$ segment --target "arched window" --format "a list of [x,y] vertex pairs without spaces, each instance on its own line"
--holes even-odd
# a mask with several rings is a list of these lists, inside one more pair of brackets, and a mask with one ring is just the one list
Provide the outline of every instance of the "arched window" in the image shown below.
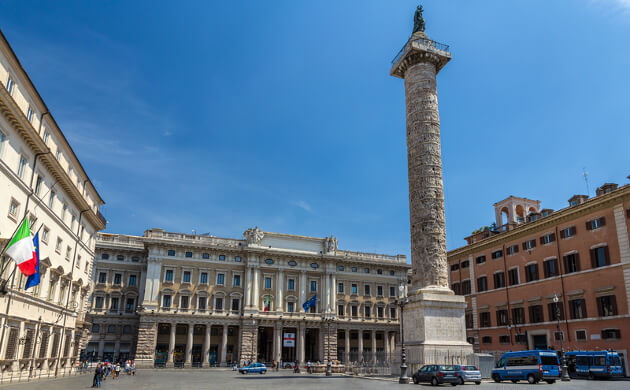
[[100,331],[100,325],[98,324],[93,324],[92,327],[92,333],[99,333]]

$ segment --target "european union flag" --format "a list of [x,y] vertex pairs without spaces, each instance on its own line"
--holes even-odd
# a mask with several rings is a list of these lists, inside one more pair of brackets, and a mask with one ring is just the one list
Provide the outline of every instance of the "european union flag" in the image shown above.
[[312,297],[302,304],[305,311],[306,312],[308,312],[308,309],[312,306],[316,305],[317,299],[317,294],[314,294]]
[[36,272],[28,277],[25,286],[25,290],[29,288],[37,285],[40,283],[39,260],[40,260],[39,251],[39,242],[38,233],[33,237],[33,242],[35,251],[36,259]]

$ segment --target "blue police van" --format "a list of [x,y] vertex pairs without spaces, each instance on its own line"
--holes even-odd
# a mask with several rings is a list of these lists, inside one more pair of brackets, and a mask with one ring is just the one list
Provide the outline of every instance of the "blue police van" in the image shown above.
[[621,358],[617,352],[611,351],[571,351],[565,353],[570,376],[575,377],[582,376],[590,379],[599,378],[603,378],[620,377],[624,376],[623,368]]
[[545,350],[527,350],[529,351],[508,352],[503,355],[497,362],[495,367],[492,371],[491,377],[496,382],[500,382],[503,380],[509,380],[515,383],[521,380],[527,380],[531,385],[543,380],[550,384],[554,383],[560,376],[560,365],[558,356],[555,351]]

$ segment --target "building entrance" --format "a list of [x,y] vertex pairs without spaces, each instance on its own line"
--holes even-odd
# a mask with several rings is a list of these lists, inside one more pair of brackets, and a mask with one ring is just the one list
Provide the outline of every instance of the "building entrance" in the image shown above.
[[270,363],[273,359],[272,355],[273,353],[273,327],[259,327],[258,332],[258,343],[257,341],[258,351],[257,356],[258,362],[266,363]]
[[[297,360],[296,347],[296,337],[298,333],[296,328],[283,328],[282,335],[282,349],[281,360],[284,362],[293,362]],[[285,338],[287,344],[292,344],[292,346],[285,346]],[[292,336],[292,341],[290,340]]]
[[547,340],[547,336],[545,335],[533,335],[532,337],[534,349],[540,350],[544,350],[548,349]]
[[305,329],[305,361],[316,362],[320,360],[319,353],[319,329]]

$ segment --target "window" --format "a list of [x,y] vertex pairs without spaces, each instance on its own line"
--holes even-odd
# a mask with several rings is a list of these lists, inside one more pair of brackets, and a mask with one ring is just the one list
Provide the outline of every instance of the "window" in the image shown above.
[[271,289],[272,287],[272,281],[271,277],[265,277],[264,280],[264,288],[267,289]]
[[118,297],[113,297],[111,298],[110,307],[110,311],[118,311],[118,307],[119,299]]
[[480,326],[481,327],[490,327],[491,325],[490,313],[488,312],[482,312],[479,314]]
[[297,266],[297,262],[294,260],[290,260],[289,262],[288,260],[288,265],[293,267]]
[[473,328],[474,325],[473,316],[472,312],[468,312],[466,313],[465,314],[465,325],[467,329],[469,329]]
[[65,259],[69,261],[71,257],[72,249],[70,246],[67,246],[66,250],[66,254]]
[[273,264],[274,262],[274,260],[270,258],[269,258],[265,260],[265,263],[269,265]]
[[317,309],[316,304],[312,306],[309,309],[309,313],[316,313],[317,311]]
[[527,344],[527,335],[523,334],[516,334],[515,337],[515,342],[518,344]]
[[20,156],[19,164],[18,168],[17,173],[18,176],[23,179],[23,177],[25,169],[27,162],[24,156]]
[[51,210],[53,207],[55,195],[55,192],[53,191],[51,191],[49,196],[48,205],[48,206]]
[[338,315],[340,316],[344,316],[344,305],[340,304],[339,306],[338,304]]
[[589,230],[594,230],[606,225],[605,217],[599,217],[601,218],[594,219],[586,222],[586,229]]
[[4,144],[4,142],[7,138],[5,134],[1,132],[0,133],[0,156],[1,156]]
[[6,88],[10,96],[11,94],[12,96],[12,92],[15,84],[11,77],[12,76],[8,76],[7,82],[6,84]]
[[295,303],[293,302],[288,302],[287,305],[287,312],[291,313],[294,312],[295,312]]
[[504,326],[508,325],[508,312],[506,309],[496,310],[497,324],[497,326]]
[[454,263],[456,264],[452,264],[450,270],[451,268],[451,272],[453,272],[459,270],[459,263]]
[[395,271],[394,270],[390,270],[389,273],[390,276],[395,276]]
[[499,342],[502,344],[509,344],[510,342],[510,336],[508,335],[503,335],[499,336]]
[[27,110],[27,120],[32,123],[32,120],[34,112],[32,108],[29,106]]
[[67,206],[65,203],[62,208],[61,218],[64,222],[65,221],[65,217],[67,212]]
[[186,252],[185,253],[185,257],[188,258],[192,258],[192,254],[193,256],[192,252],[188,251]]
[[219,260],[221,261],[225,261],[226,258],[225,255],[219,255]]
[[235,262],[241,262],[241,257],[239,256],[235,256],[234,259]]
[[105,284],[107,281],[107,273],[105,272],[100,272],[99,275],[98,279],[98,283]]
[[180,297],[180,308],[183,309],[188,309],[189,307],[189,296],[184,295]]
[[57,238],[56,249],[55,247],[56,251],[56,252],[60,253],[61,251],[62,244],[62,240],[61,238]]
[[554,277],[559,275],[559,272],[557,263],[557,259],[553,258],[545,261],[543,263],[544,272],[544,276],[545,278]]
[[620,331],[619,329],[605,329],[601,331],[602,339],[608,340],[611,339],[619,339],[621,338]]
[[295,289],[295,280],[293,279],[288,279],[287,284],[287,289],[291,291],[294,291]]
[[13,219],[17,219],[19,212],[19,204],[16,200],[12,199],[11,200],[9,210],[9,217],[11,217]]
[[[104,297],[98,296],[100,297],[96,297],[95,304],[95,309],[99,310],[103,309],[104,301]],[[51,297],[48,298],[51,299]]]
[[165,270],[165,274],[164,281],[167,282],[173,282],[173,278],[174,274],[173,270]]
[[175,250],[168,250],[167,253],[168,256],[175,256]]
[[389,296],[392,297],[396,297],[396,288],[394,286],[390,286],[389,289]]
[[131,262],[139,262],[139,257],[137,256],[132,256],[131,260],[133,261]]
[[352,267],[351,270],[353,272],[357,272],[357,267]]
[[587,339],[587,335],[586,330],[576,330],[575,334],[576,336],[576,340],[579,341],[586,341]]
[[344,284],[343,282],[339,282],[338,285],[338,293],[344,293]]
[[377,317],[379,318],[383,318],[384,316],[384,308],[382,306],[378,306],[377,309]]
[[383,273],[382,269],[377,269],[377,273],[378,275],[382,275]]
[[184,271],[182,277],[182,283],[191,283],[191,271]]
[[216,297],[215,300],[215,310],[218,311],[222,311],[223,309],[223,298],[219,297]]
[[492,254],[491,255],[492,259],[496,259],[501,258],[503,254],[502,251],[503,250],[499,250],[492,252]]
[[538,266],[535,262],[534,264],[530,264],[525,266],[526,281],[528,282],[535,281],[539,279],[538,270]]
[[513,308],[512,311],[512,320],[515,325],[524,324],[525,322],[525,313],[524,308],[520,307],[518,308]]
[[482,343],[485,344],[491,344],[492,342],[492,337],[490,336],[483,336],[482,339]]
[[467,260],[461,262],[461,269],[465,269],[469,267],[469,261]]
[[559,303],[552,302],[548,304],[548,310],[550,321],[553,321],[564,320],[564,313],[563,302],[557,302]]
[[55,155],[56,160],[59,161],[60,161],[61,151],[58,149],[57,148]]
[[390,307],[390,318],[395,319],[396,319],[396,308],[394,307]]
[[114,277],[113,284],[116,285],[120,285],[122,280],[122,274],[118,273],[116,273],[115,275],[114,273]]
[[477,288],[478,292],[482,292],[487,290],[488,288],[487,282],[487,278],[486,276],[482,276],[477,279]]
[[369,274],[370,272],[370,268],[364,268],[364,273],[365,273]]
[[548,233],[550,234],[546,234],[541,237],[540,238],[540,244],[542,245],[549,244],[555,241],[555,233]]
[[219,285],[224,285],[225,274],[221,273],[217,273],[217,280],[216,284]]
[[580,271],[579,253],[573,253],[571,254],[565,255],[563,258],[564,261],[565,273],[571,273]]
[[124,261],[125,257],[122,255],[117,255],[117,260],[120,261]]
[[231,301],[231,310],[234,312],[238,312],[240,309],[240,299],[236,298],[233,298]]
[[460,283],[458,282],[451,284],[451,289],[454,291],[455,295],[461,295],[461,292]]
[[43,181],[43,177],[42,179],[41,175],[37,175],[37,177],[34,191],[37,196],[41,195],[40,194]]
[[358,307],[356,305],[352,305],[351,308],[351,313],[352,317],[357,317],[358,315]]
[[343,265],[339,265],[338,267],[338,271],[344,271],[344,269],[345,269]]
[[351,294],[356,295],[358,294],[358,285],[356,283],[352,283],[351,286]]
[[542,305],[535,305],[529,307],[530,323],[537,323],[542,322],[544,321],[543,310]]
[[383,295],[383,286],[379,286],[381,285],[377,286],[377,296],[382,297]]
[[523,250],[531,250],[535,248],[536,246],[536,240],[532,239],[533,240],[530,240],[523,242],[522,246],[523,248]]
[[518,253],[519,249],[518,250],[518,245],[513,245],[509,247],[506,250],[507,255],[513,255],[517,253]]
[[50,230],[46,227],[43,228],[42,237],[42,242],[47,244],[49,235]]
[[508,271],[508,275],[510,286],[519,284],[519,281],[518,268],[513,268]]
[[42,139],[43,137],[43,141],[47,146],[47,142],[49,138],[49,132],[46,130],[45,129],[43,135]]
[[614,316],[618,314],[617,309],[616,296],[612,295],[607,296],[602,296],[597,298],[598,312],[599,317]]
[[610,264],[610,260],[608,246],[604,246],[596,248],[590,250],[592,268],[596,268],[605,266]]
[[317,281],[311,281],[310,284],[310,292],[316,292],[317,290]]
[[98,324],[93,324],[92,327],[92,333],[95,334],[100,333],[100,325]]
[[560,235],[561,239],[564,239],[569,238],[575,236],[576,232],[576,227],[574,226],[573,226],[560,230]]
[[237,274],[236,274],[234,275],[233,276],[233,287],[240,287],[241,283],[241,275]]
[[208,259],[210,258],[209,253],[202,253],[202,258],[204,259]]
[[587,313],[586,309],[585,300],[581,298],[577,298],[579,299],[574,299],[569,301],[569,303],[571,319],[580,319],[587,318]]
[[461,284],[462,295],[467,295],[471,293],[471,284],[470,280],[466,280],[461,283]]
[[481,256],[476,257],[476,264],[482,264],[486,262],[486,257],[485,255],[481,255]]
[[165,308],[170,308],[171,306],[171,295],[164,295],[162,301],[162,307]]
[[136,280],[137,276],[135,275],[129,275],[129,280],[128,285],[131,287],[135,287],[136,285]]
[[364,306],[364,310],[365,316],[366,318],[370,318],[371,314],[371,307],[369,306]]
[[371,286],[367,284],[365,284],[364,287],[364,295],[366,296],[370,296],[371,294],[371,288],[370,288]]

